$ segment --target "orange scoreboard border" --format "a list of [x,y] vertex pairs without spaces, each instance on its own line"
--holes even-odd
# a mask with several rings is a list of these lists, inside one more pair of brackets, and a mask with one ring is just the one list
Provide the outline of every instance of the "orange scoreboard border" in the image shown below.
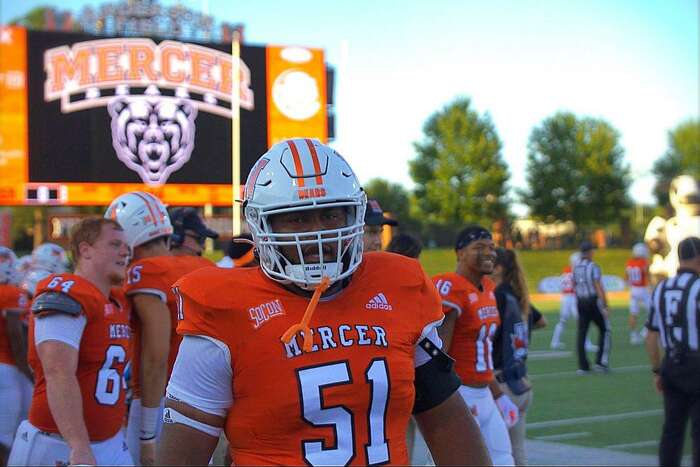
[[[227,184],[167,184],[150,186],[142,183],[38,182],[29,182],[27,88],[27,32],[24,28],[15,26],[1,26],[0,31],[0,107],[0,206],[35,205],[55,205],[74,206],[107,205],[117,196],[125,192],[139,190],[155,194],[167,204],[178,205],[196,205],[231,206],[232,186]],[[281,139],[299,136],[314,137],[324,142],[328,140],[326,72],[323,50],[317,49],[307,49],[309,57],[302,61],[285,59],[282,46],[267,46],[267,86],[268,142],[270,146]],[[317,84],[319,110],[309,118],[289,118],[275,103],[273,85],[280,82],[289,71],[294,72],[300,71],[313,78]]]

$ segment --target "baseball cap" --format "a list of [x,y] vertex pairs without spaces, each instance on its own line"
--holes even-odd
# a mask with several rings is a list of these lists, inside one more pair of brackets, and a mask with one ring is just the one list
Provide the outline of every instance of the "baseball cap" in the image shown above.
[[695,258],[700,256],[700,238],[696,237],[687,237],[679,243],[678,249],[679,261],[687,260]]
[[384,216],[384,212],[381,207],[378,201],[370,198],[367,202],[367,207],[365,213],[364,219],[365,225],[374,226],[388,225],[393,226],[397,226],[398,222],[395,220],[388,217]]
[[579,248],[580,252],[586,252],[595,249],[595,247],[591,242],[586,240],[581,243]]
[[466,227],[458,234],[455,245],[455,250],[459,250],[465,247],[470,243],[477,240],[484,239],[492,239],[492,235],[488,230],[481,226],[477,225],[472,225]]
[[214,239],[219,237],[218,233],[208,228],[204,223],[197,212],[195,208],[177,208],[172,210],[170,216],[171,222],[175,230],[190,230],[196,232],[201,237],[206,237]]

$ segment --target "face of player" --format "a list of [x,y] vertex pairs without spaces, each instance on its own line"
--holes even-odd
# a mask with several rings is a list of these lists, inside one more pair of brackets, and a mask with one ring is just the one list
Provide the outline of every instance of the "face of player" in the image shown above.
[[185,230],[184,240],[181,247],[191,253],[192,255],[201,256],[203,251],[206,238],[201,236],[194,231],[190,230]]
[[124,231],[117,229],[113,226],[104,224],[100,235],[93,245],[89,246],[87,252],[83,255],[83,259],[91,261],[94,270],[104,274],[112,284],[117,285],[121,284],[124,278],[129,255],[129,249]]
[[472,242],[458,251],[458,260],[461,266],[472,273],[478,275],[485,275],[490,274],[494,271],[496,258],[495,244],[492,239],[481,239]]
[[[270,217],[269,221],[272,232],[281,233],[311,232],[325,230],[339,229],[347,226],[347,210],[343,207],[324,208],[283,213]],[[304,263],[316,263],[320,262],[318,242],[302,245],[301,250],[304,256]],[[338,249],[337,242],[325,242],[322,248],[324,261],[331,262],[336,261]],[[278,247],[283,255],[294,264],[301,264],[296,245],[286,245]],[[299,240],[314,240],[316,236],[305,237],[301,236]],[[333,238],[333,234],[323,238]]]
[[382,226],[373,226],[365,225],[364,228],[363,240],[364,244],[364,252],[373,251],[381,251],[381,242]]

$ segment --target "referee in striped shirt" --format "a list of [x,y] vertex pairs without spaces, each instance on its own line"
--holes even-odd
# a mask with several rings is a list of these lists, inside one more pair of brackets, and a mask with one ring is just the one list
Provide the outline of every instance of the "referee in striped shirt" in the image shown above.
[[578,320],[577,348],[579,368],[576,374],[587,374],[591,371],[585,348],[585,344],[588,330],[591,322],[595,323],[600,332],[595,370],[607,373],[609,369],[609,356],[611,343],[609,322],[608,318],[609,312],[606,294],[602,284],[602,274],[599,266],[592,261],[594,247],[590,241],[584,241],[580,246],[581,258],[574,266],[573,275],[575,293],[577,298]]
[[[693,447],[693,466],[700,466],[700,350],[699,345],[700,325],[700,238],[690,237],[680,242],[678,249],[680,264],[677,275],[660,282],[654,290],[647,326],[646,348],[650,358],[656,389],[663,394],[665,418],[659,449],[659,460],[661,466],[680,466],[685,430],[689,416],[692,422],[691,435]],[[664,350],[664,357],[662,362],[659,342]]]

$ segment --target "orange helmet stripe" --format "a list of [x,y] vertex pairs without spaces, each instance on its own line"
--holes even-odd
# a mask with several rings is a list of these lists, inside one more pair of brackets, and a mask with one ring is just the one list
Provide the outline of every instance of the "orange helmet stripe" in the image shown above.
[[304,173],[302,164],[298,150],[295,144],[291,139],[287,143],[292,153],[295,167],[296,174],[298,178],[298,187],[305,187],[305,181],[303,177]]
[[323,178],[321,174],[321,169],[317,153],[312,141],[309,139],[305,139],[306,144],[309,150],[311,155],[314,168],[316,174],[316,185],[323,185]]
[[155,223],[157,223],[157,217],[152,208],[147,196],[143,196],[146,194],[144,193],[138,192],[134,192],[135,195],[142,199],[145,203],[154,222]]

